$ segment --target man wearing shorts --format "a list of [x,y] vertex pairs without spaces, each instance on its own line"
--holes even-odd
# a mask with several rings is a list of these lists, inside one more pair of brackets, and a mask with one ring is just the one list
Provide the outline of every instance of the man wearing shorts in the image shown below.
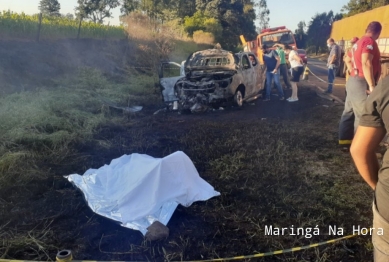
[[389,130],[389,76],[387,76],[376,86],[371,94],[366,100],[365,106],[359,122],[359,126],[356,133],[350,149],[352,157],[361,176],[374,191],[374,197],[372,206],[373,212],[373,225],[372,242],[374,246],[374,262],[385,262],[389,261],[389,151],[386,151],[380,168],[375,152],[381,141]]
[[371,22],[367,27],[365,35],[356,42],[348,55],[352,62],[351,63],[352,69],[348,80],[346,83],[346,89],[347,93],[344,110],[342,114],[339,126],[339,145],[346,151],[348,151],[359,123],[368,95],[373,91],[381,75],[380,52],[376,41],[381,33],[382,27],[379,22]]

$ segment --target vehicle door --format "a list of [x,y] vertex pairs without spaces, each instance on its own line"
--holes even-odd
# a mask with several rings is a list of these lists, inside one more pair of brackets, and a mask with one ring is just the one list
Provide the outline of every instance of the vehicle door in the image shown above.
[[245,87],[245,97],[248,97],[253,95],[255,90],[256,80],[256,74],[255,69],[250,60],[247,54],[243,54],[241,57],[242,73],[244,83]]
[[184,71],[183,69],[184,63],[183,61],[181,65],[177,63],[173,62],[162,62],[159,69],[159,83],[161,91],[163,101],[166,103],[170,103],[178,100],[177,96],[176,98],[174,87],[178,80],[184,77]]
[[265,66],[260,64],[260,62],[254,54],[248,54],[250,61],[252,61],[252,65],[254,69],[254,76],[255,74],[254,81],[255,81],[254,86],[253,94],[257,94],[262,90],[264,89],[264,83],[266,76],[266,68]]

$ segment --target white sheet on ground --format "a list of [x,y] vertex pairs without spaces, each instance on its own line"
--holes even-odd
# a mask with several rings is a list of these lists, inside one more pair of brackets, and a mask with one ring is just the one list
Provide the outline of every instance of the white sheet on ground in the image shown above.
[[156,158],[143,154],[124,155],[119,158],[112,160],[110,164],[97,169],[89,169],[83,175],[73,174],[65,177],[82,191],[89,206],[95,213],[120,222],[123,226],[141,231],[145,236],[148,226],[157,220],[166,226],[178,204],[188,207],[195,201],[204,201],[221,194],[213,189],[213,187],[200,177],[193,163],[185,153],[178,151],[163,158]]

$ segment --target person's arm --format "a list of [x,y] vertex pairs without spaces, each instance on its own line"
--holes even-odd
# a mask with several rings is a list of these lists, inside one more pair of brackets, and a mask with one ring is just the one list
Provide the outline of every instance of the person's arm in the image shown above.
[[329,65],[333,64],[337,56],[335,55],[337,54],[333,54],[333,56],[332,56],[330,61],[329,64]]
[[374,56],[370,53],[362,53],[362,64],[363,74],[369,86],[369,89],[370,93],[372,92],[376,84],[374,78],[372,62]]
[[285,45],[281,43],[277,43],[272,46],[274,47],[280,47],[284,49]]
[[333,54],[329,63],[330,66],[332,64],[336,61],[338,52],[337,48],[339,47],[335,46],[334,46],[330,53],[333,51]]
[[376,156],[375,151],[379,144],[382,140],[385,135],[386,131],[383,127],[373,127],[359,126],[356,133],[351,146],[350,150],[352,157],[359,172],[362,177],[374,191],[378,180],[379,163]]
[[353,66],[351,58],[346,54],[345,53],[344,59],[345,65],[346,63],[347,70],[349,73],[350,75],[353,69]]
[[280,58],[277,54],[277,56],[275,56],[275,58],[277,61],[275,68],[273,71],[273,73],[277,73],[277,71],[280,65]]
[[292,55],[292,59],[297,60],[295,61],[300,61],[301,64],[304,64],[302,58],[295,52],[293,52]]

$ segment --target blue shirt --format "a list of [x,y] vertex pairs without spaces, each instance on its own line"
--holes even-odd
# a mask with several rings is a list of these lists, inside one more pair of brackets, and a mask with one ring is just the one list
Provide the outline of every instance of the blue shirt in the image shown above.
[[276,57],[278,57],[278,53],[273,50],[270,51],[270,52],[266,54],[264,52],[263,57],[263,59],[265,63],[267,70],[267,72],[271,72],[274,71],[275,67],[276,67],[277,61]]
[[332,64],[337,67],[339,67],[340,66],[341,52],[340,46],[336,45],[338,44],[333,44],[331,47],[329,56],[327,62],[329,67],[329,62],[331,61],[333,56],[336,56],[336,58]]

